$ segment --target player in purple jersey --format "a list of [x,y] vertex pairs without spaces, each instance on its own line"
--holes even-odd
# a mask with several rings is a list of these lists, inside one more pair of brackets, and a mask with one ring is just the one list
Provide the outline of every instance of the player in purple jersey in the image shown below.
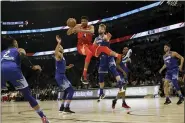
[[[109,73],[108,72],[108,68],[109,69],[116,79],[119,90],[120,90],[119,93],[121,93],[122,86],[123,86],[125,81],[123,80],[125,79],[121,79],[119,74],[116,69],[116,64],[114,58],[114,57],[106,55],[105,53],[101,53],[100,57],[99,55],[100,60],[99,69],[98,71],[99,75],[99,80],[100,90],[98,102],[105,97],[105,95],[103,91],[104,85],[104,78],[105,74]],[[99,36],[95,38],[94,44],[96,44],[100,46],[105,46],[110,47],[110,45],[109,41],[111,37],[111,34],[109,33],[106,35],[105,36],[106,26],[104,24],[100,24],[99,26],[98,33],[99,31]],[[112,107],[113,109],[116,107]]]
[[9,81],[15,88],[21,92],[26,100],[29,101],[29,102],[31,106],[38,114],[41,118],[43,123],[49,123],[48,119],[46,117],[40,107],[35,98],[33,98],[29,89],[28,84],[25,78],[22,73],[21,68],[21,61],[32,69],[41,71],[41,67],[38,65],[34,65],[30,62],[26,56],[26,53],[24,49],[20,48],[18,48],[18,44],[16,40],[11,38],[7,38],[9,39],[5,39],[6,43],[8,42],[9,46],[9,48],[1,52],[1,86],[2,90],[7,90],[6,85],[6,81]]
[[128,106],[125,100],[126,86],[127,88],[128,78],[128,74],[129,70],[128,67],[128,63],[132,61],[130,59],[129,57],[131,56],[132,50],[127,47],[124,47],[122,53],[123,51],[122,55],[122,59],[120,60],[116,60],[116,64],[120,77],[125,80],[125,83],[121,92],[121,93],[119,92],[117,95],[116,99],[113,100],[112,106],[113,106],[115,107],[117,100],[118,99],[120,94],[121,94],[122,97],[122,107],[126,108],[130,108],[130,106]]
[[70,104],[73,97],[74,91],[70,82],[67,78],[65,74],[66,69],[69,69],[75,65],[70,64],[69,66],[66,66],[66,62],[64,57],[63,54],[64,53],[63,48],[61,45],[61,39],[57,34],[56,39],[58,43],[55,49],[55,55],[56,65],[55,78],[57,82],[57,83],[59,86],[60,87],[64,90],[64,93],[62,99],[63,99],[62,102],[61,106],[59,110],[59,112],[70,113],[76,113],[72,111],[70,109]]
[[[167,69],[164,83],[164,91],[166,98],[166,100],[164,104],[170,104],[171,102],[170,98],[169,97],[169,82],[172,82],[173,84],[173,85],[178,93],[179,97],[179,101],[177,103],[178,105],[182,103],[184,100],[183,96],[180,90],[178,83],[178,76],[179,70],[182,71],[183,64],[184,62],[184,58],[176,52],[172,51],[170,51],[171,47],[169,44],[165,44],[164,46],[164,50],[165,54],[163,57],[164,63],[163,67],[159,70],[159,73],[163,73],[162,72],[165,68]],[[180,66],[178,66],[178,62],[176,58],[180,59]]]

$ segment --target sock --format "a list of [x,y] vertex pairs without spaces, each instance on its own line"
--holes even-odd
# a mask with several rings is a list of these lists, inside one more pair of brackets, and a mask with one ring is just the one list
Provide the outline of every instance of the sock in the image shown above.
[[123,97],[122,100],[123,103],[125,103],[125,97]]
[[100,94],[98,95],[102,95],[103,93],[103,88],[100,88]]
[[83,73],[84,78],[86,79],[87,77],[87,69],[84,68]]
[[166,100],[170,100],[168,95],[166,98]]
[[67,102],[65,104],[65,108],[69,108],[70,104],[71,103]]
[[36,110],[36,111],[41,118],[45,117],[45,116],[42,110],[40,109]]
[[64,107],[64,102],[62,102],[61,105],[61,107]]

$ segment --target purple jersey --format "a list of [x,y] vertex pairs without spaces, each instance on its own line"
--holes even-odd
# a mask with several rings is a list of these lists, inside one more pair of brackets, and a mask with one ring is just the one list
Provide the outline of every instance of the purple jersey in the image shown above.
[[56,74],[65,74],[66,68],[66,61],[64,57],[59,61],[56,61]]
[[21,64],[20,56],[17,48],[10,48],[1,52],[1,63],[8,63],[6,62],[12,63],[16,63],[16,64],[19,68]]
[[178,63],[176,58],[172,57],[172,52],[171,52],[168,54],[163,56],[164,63],[166,66],[167,70],[178,69]]

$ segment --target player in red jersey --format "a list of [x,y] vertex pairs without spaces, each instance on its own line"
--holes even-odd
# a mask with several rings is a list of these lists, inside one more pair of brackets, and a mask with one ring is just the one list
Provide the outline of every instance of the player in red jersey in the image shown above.
[[[87,77],[87,72],[89,64],[91,60],[92,56],[98,57],[101,53],[106,53],[107,55],[116,57],[120,59],[121,59],[121,55],[109,49],[108,47],[104,46],[99,46],[95,44],[92,43],[92,40],[94,32],[94,26],[92,25],[88,25],[88,17],[84,16],[82,16],[81,19],[81,24],[77,24],[74,28],[70,28],[67,32],[68,35],[70,35],[74,33],[77,33],[78,42],[77,45],[77,49],[79,53],[86,56],[85,61],[84,69],[83,71],[83,75],[81,79],[84,84],[88,84]],[[105,38],[103,39],[110,39],[112,37],[110,33],[109,33],[103,37]]]

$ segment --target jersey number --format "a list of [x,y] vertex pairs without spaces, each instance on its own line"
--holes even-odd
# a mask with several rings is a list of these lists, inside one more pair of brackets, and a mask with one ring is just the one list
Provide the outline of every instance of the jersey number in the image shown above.
[[3,56],[4,58],[8,58],[9,57],[8,53],[9,55],[10,51],[9,49],[8,52],[7,50]]

